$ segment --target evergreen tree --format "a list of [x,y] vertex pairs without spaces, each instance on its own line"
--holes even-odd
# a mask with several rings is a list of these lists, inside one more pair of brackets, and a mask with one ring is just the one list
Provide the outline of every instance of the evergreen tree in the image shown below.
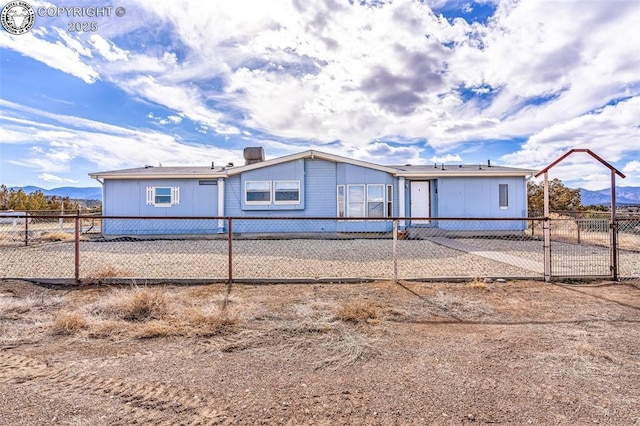
[[[551,211],[574,211],[583,210],[580,193],[580,189],[571,189],[565,186],[558,178],[549,181],[549,202]],[[528,200],[529,210],[539,212],[544,211],[544,182],[536,183],[529,180],[528,187]]]
[[7,210],[9,207],[9,191],[5,184],[1,184],[0,187],[0,210]]

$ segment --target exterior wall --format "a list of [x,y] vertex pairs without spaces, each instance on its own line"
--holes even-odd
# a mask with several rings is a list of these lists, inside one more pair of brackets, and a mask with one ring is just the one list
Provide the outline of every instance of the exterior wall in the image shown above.
[[[513,218],[526,217],[526,196],[526,181],[524,177],[454,178],[439,178],[438,183],[438,192],[437,217],[446,218],[460,217],[465,218]],[[462,221],[457,222],[447,221],[439,221],[433,225],[443,229],[454,230],[526,230],[526,221],[480,221],[476,222]],[[505,209],[499,206],[499,184],[508,184],[508,205]]]
[[[398,187],[398,179],[388,173],[360,166],[317,159],[306,158],[252,170],[227,178],[224,183],[224,216],[242,218],[258,217],[291,218],[328,217],[327,221],[281,220],[234,220],[233,232],[248,233],[318,232],[387,232],[392,230],[392,222],[388,220],[337,221],[337,185],[369,185],[386,185],[393,187],[393,216],[399,216],[399,191],[404,191],[405,216],[409,218],[411,210],[410,190],[411,180],[406,178],[403,188]],[[431,226],[452,230],[526,230],[526,221],[449,221],[436,219],[454,217],[475,218],[526,217],[526,181],[524,177],[448,177],[430,180],[430,192]],[[104,215],[109,216],[134,216],[157,217],[175,216],[216,217],[218,213],[218,185],[200,185],[198,179],[158,179],[130,180],[107,179],[104,183]],[[223,230],[216,219],[187,221],[142,219],[133,220],[106,219],[103,224],[104,235],[214,234]],[[247,204],[245,197],[245,185],[247,181],[300,181],[300,202],[295,204]],[[147,204],[147,187],[180,187],[180,203],[163,208]],[[508,184],[508,207],[499,207],[499,184]]]
[[[225,215],[235,217],[292,217],[296,218],[315,217],[324,217],[335,218],[337,214],[337,185],[362,184],[378,184],[393,185],[394,211],[397,215],[397,186],[393,177],[387,173],[348,164],[335,163],[330,161],[306,158],[306,159],[250,171],[230,178],[226,182],[225,207]],[[334,219],[325,221],[281,220],[247,220],[235,219],[233,226],[234,232],[245,233],[314,232],[388,232],[392,227],[391,221],[338,221]],[[263,205],[246,205],[244,188],[246,181],[259,181],[262,180],[301,180],[301,205],[276,205],[272,203]]]
[[[304,159],[251,171],[230,177],[226,182],[225,207],[225,215],[233,217],[332,217],[336,217],[336,163],[324,160]],[[248,180],[301,180],[301,209],[299,205],[246,205],[245,201],[244,184]],[[233,228],[234,232],[246,233],[313,232],[336,232],[336,220],[323,221],[271,220],[244,220],[239,219],[234,221]]]
[[[334,186],[334,200],[336,197],[336,185],[355,185],[362,184],[366,185],[379,184],[385,185],[386,192],[386,185],[393,185],[393,196],[394,200],[393,205],[394,215],[398,213],[397,198],[398,189],[397,184],[397,179],[388,173],[350,164],[340,163],[336,165],[336,183]],[[337,227],[338,232],[388,232],[392,230],[392,222],[378,219],[370,221],[342,221],[338,222]],[[333,201],[335,206],[333,216],[337,216],[337,201]]]
[[[198,179],[174,179],[132,180],[109,180],[104,181],[104,216],[155,216],[159,217],[174,216],[217,216],[217,185],[200,185]],[[108,235],[129,235],[144,234],[148,235],[177,234],[205,234],[217,232],[217,220],[191,220],[187,221],[142,219],[105,219],[103,225],[103,234]],[[146,203],[147,187],[179,187],[180,203],[169,207],[157,207]]]

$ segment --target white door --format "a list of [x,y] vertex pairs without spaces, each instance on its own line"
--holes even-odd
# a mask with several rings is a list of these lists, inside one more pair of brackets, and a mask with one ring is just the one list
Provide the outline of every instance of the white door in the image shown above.
[[[430,182],[426,181],[412,181],[411,184],[410,195],[411,217],[424,218],[430,216],[430,189],[429,191]],[[411,220],[412,224],[429,224],[429,220]]]

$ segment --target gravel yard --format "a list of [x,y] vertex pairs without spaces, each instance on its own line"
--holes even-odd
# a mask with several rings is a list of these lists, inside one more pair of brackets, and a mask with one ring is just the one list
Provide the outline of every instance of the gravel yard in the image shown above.
[[[285,240],[233,240],[233,275],[235,279],[320,279],[331,278],[390,279],[394,277],[393,242],[389,239],[318,240],[309,239]],[[228,275],[228,242],[224,240],[150,240],[146,241],[80,241],[80,277],[86,280],[106,278],[166,279],[226,279]],[[531,240],[476,239],[464,238],[449,241],[464,243],[467,251],[459,250],[428,240],[398,240],[397,252],[398,278],[405,279],[452,277],[478,278],[483,277],[542,277],[540,266],[544,261],[542,241]],[[42,243],[26,247],[14,246],[1,248],[0,278],[72,278],[74,274],[74,245],[72,241]],[[553,272],[563,276],[607,276],[609,269],[609,251],[604,247],[553,242]],[[620,250],[620,276],[640,277],[640,252]],[[537,264],[537,268],[526,268],[517,262],[512,262],[514,258],[525,259]],[[480,254],[489,252],[489,257]]]

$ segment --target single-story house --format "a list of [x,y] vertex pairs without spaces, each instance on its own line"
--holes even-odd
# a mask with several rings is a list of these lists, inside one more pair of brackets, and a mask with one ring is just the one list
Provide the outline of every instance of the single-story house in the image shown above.
[[[284,232],[386,232],[391,230],[392,222],[376,219],[390,217],[403,218],[399,223],[400,228],[427,227],[469,230],[469,222],[441,221],[437,218],[525,218],[527,214],[527,181],[536,170],[496,166],[489,163],[481,165],[381,165],[313,150],[266,160],[262,147],[245,148],[245,164],[240,166],[180,167],[146,167],[91,173],[91,177],[99,181],[103,188],[103,215],[145,217],[139,220],[106,219],[103,224],[103,234],[108,235],[128,235],[211,234],[227,232],[225,220],[153,220],[152,217],[263,217],[329,218],[325,220],[239,220],[233,222],[233,232],[279,233]],[[519,231],[526,229],[526,221],[483,222],[474,220],[473,227],[480,229]],[[338,219],[352,217],[363,219],[358,221]]]

